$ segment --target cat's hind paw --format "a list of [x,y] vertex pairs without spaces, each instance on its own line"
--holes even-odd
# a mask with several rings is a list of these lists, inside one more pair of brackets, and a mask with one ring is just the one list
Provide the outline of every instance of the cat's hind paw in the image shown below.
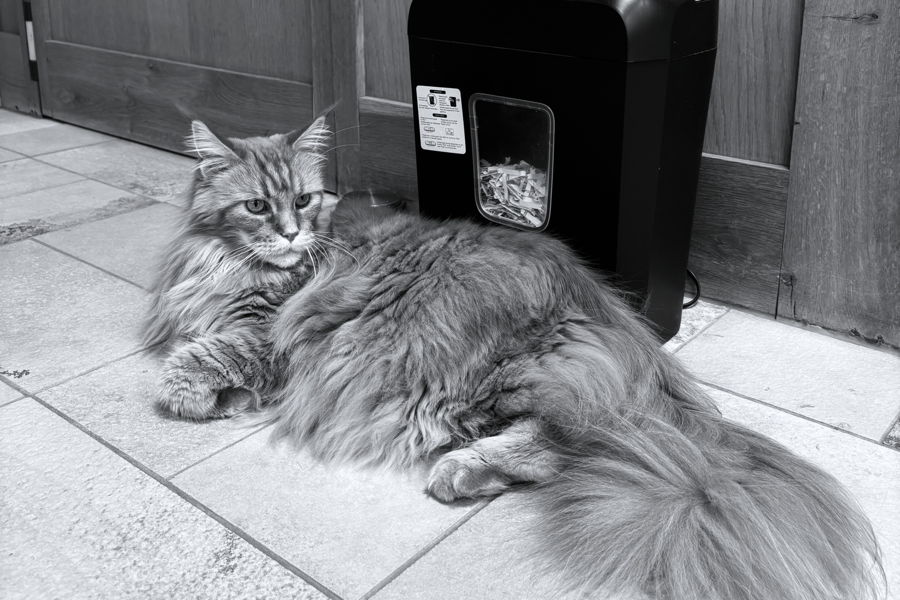
[[437,500],[446,503],[454,502],[459,500],[498,495],[510,486],[510,481],[506,476],[486,463],[476,451],[465,448],[447,453],[438,460],[431,469],[426,486],[426,491]]

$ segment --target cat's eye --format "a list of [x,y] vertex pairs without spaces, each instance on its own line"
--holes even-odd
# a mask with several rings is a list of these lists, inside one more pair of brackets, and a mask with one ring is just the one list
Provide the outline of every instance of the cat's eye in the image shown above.
[[312,198],[312,194],[307,193],[300,196],[296,198],[294,203],[295,209],[301,209],[307,206],[310,202]]
[[249,212],[256,214],[262,213],[266,211],[268,207],[267,203],[265,201],[258,199],[252,199],[245,202],[245,206]]

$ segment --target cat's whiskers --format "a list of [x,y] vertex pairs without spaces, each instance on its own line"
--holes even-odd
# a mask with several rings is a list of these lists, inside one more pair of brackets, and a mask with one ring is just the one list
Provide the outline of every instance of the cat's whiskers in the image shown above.
[[322,156],[328,155],[327,154],[336,150],[348,147],[357,147],[361,145],[357,142],[358,143],[353,143],[341,144],[331,147],[321,153]]
[[313,273],[314,278],[318,276],[318,272],[315,259],[310,249],[310,246],[306,246],[304,249],[309,257],[310,263]]
[[337,241],[321,235],[317,233],[314,242],[322,245],[323,247],[332,249],[349,257],[358,265],[360,264],[358,258],[352,253],[348,247]]
[[315,237],[324,239],[328,240],[341,247],[349,251],[351,249],[349,245],[344,242],[337,239],[325,233],[321,232],[314,232]]

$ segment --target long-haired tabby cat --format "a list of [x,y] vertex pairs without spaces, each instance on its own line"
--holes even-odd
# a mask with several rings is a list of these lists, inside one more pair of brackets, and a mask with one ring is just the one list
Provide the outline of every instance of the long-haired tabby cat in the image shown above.
[[880,553],[869,522],[835,479],[770,439],[722,418],[693,380],[599,276],[584,266],[564,244],[548,236],[462,221],[437,222],[406,214],[379,215],[340,204],[331,216],[323,206],[323,144],[328,134],[321,118],[304,131],[262,138],[221,140],[196,121],[190,143],[199,156],[182,231],[171,247],[156,289],[146,335],[167,357],[157,405],[170,414],[191,419],[222,417],[259,403],[278,434],[300,443],[321,459],[406,467],[435,458],[426,490],[442,502],[498,494],[513,484],[530,482],[545,513],[541,542],[546,557],[575,589],[597,593],[636,592],[667,600],[845,600],[879,595]]

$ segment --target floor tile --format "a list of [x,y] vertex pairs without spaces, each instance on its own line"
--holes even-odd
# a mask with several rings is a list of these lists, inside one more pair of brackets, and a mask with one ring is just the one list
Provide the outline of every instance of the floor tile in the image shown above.
[[160,203],[142,209],[40,236],[39,240],[105,269],[146,288],[151,286],[156,276],[161,252],[175,235],[182,209],[165,203]]
[[529,556],[534,550],[532,532],[539,516],[527,501],[527,492],[506,493],[495,500],[372,597],[376,600],[455,600],[461,598],[481,598],[495,600],[575,600],[577,596],[560,594],[551,577],[542,576]]
[[[467,522],[374,596],[374,600],[401,600],[414,597],[421,600],[447,600],[459,598],[490,598],[494,600],[539,600],[561,597],[554,592],[554,579],[540,576],[539,565],[529,560],[534,548],[530,533],[540,516],[528,501],[528,491],[504,494]],[[896,516],[900,510],[900,453],[793,415],[710,388],[709,392],[721,407],[725,416],[770,436],[830,472],[852,491],[872,521],[881,543],[894,600],[900,600],[900,529]]]
[[6,198],[23,194],[46,188],[51,188],[83,179],[83,177],[29,158],[0,163],[0,198]]
[[50,126],[19,132],[0,135],[0,147],[30,156],[53,152],[111,140],[112,138],[101,133],[61,123],[54,123]]
[[[133,210],[150,204],[154,201],[93,180],[82,179],[76,182],[0,199],[0,244],[6,244],[30,237]],[[87,243],[95,240],[83,240]]]
[[0,163],[7,162],[12,160],[16,160],[20,159],[25,158],[23,155],[7,150],[0,148]]
[[251,434],[256,429],[242,426],[236,422],[223,420],[205,423],[195,423],[165,418],[157,414],[152,404],[160,372],[160,361],[142,352],[40,393],[40,398],[72,418],[105,440],[161,475],[168,477],[234,442]]
[[0,296],[0,355],[3,361],[0,370],[28,372],[16,381],[22,388],[33,391],[125,355],[140,347],[138,329],[145,307],[147,293],[134,286],[32,241],[24,241],[0,247],[0,280],[3,292]]
[[40,160],[157,200],[180,204],[182,194],[190,182],[193,161],[189,158],[124,140],[117,140],[43,155]]
[[875,440],[880,440],[900,410],[900,357],[737,311],[732,309],[696,339],[679,351],[677,355],[700,379],[744,395],[776,405]]
[[24,396],[17,390],[9,386],[4,383],[0,382],[0,404],[1,406]]
[[470,507],[450,507],[439,504],[424,495],[422,482],[415,478],[385,473],[324,466],[290,448],[268,444],[268,431],[263,431],[174,478],[174,483],[342,596],[348,598],[358,598],[469,511]]
[[674,352],[696,337],[701,331],[730,310],[726,307],[709,301],[700,300],[693,307],[683,310],[680,328],[677,334],[663,346],[668,350]]
[[0,135],[33,130],[51,126],[57,122],[49,119],[44,119],[4,109],[0,109]]
[[94,440],[30,399],[0,409],[0,573],[0,596],[6,599],[59,598],[170,599],[323,598],[313,587]]
[[852,492],[870,519],[883,550],[891,598],[900,600],[900,521],[897,517],[900,512],[900,452],[780,411],[712,388],[707,389],[725,416],[777,440],[793,451],[821,467],[833,475]]

